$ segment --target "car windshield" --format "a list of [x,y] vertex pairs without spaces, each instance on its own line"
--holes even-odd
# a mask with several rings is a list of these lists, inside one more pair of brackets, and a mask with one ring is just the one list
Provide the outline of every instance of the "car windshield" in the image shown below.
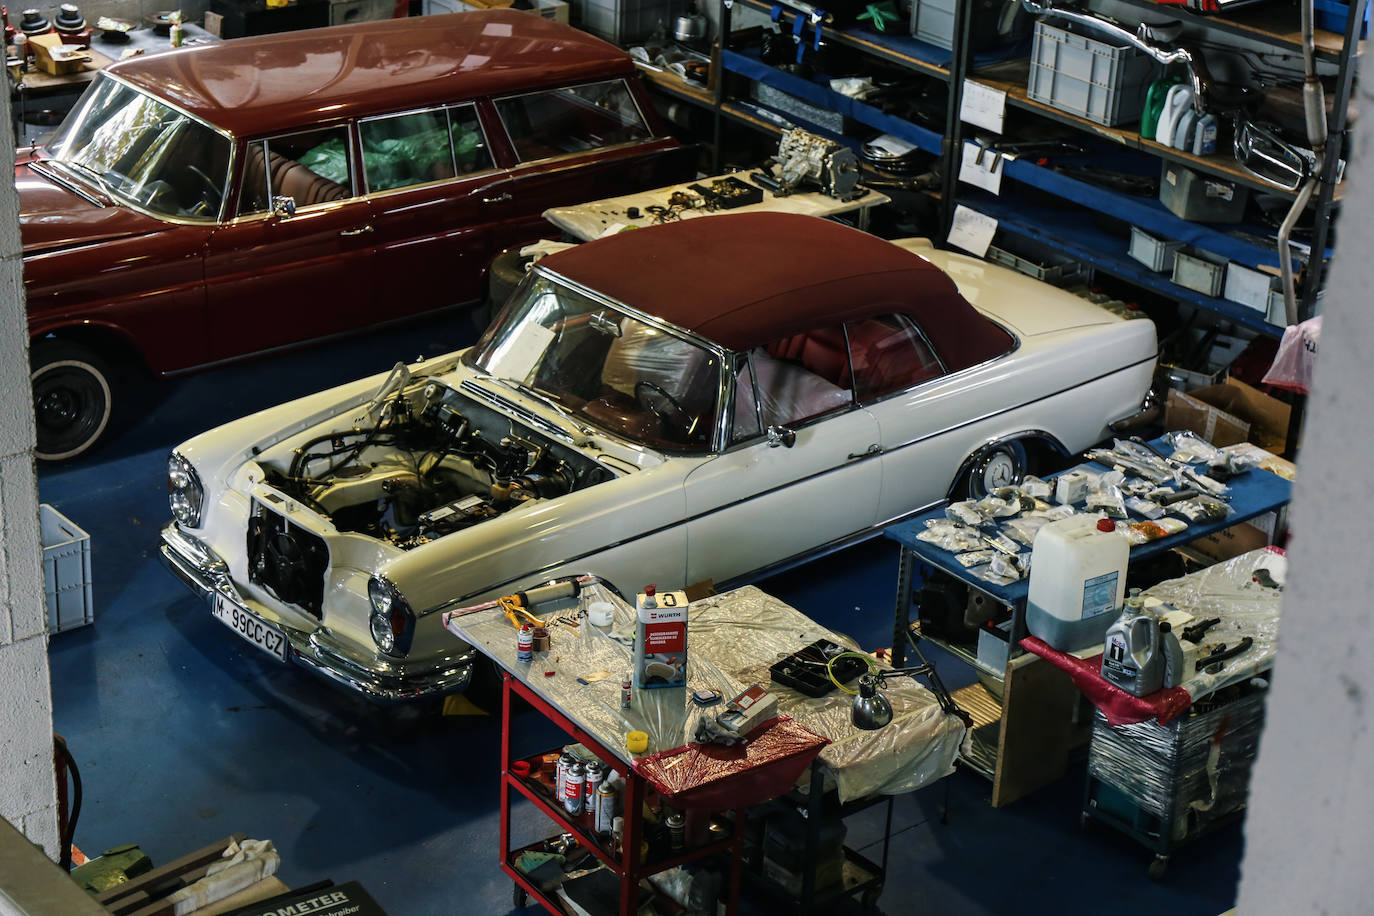
[[713,350],[651,325],[545,274],[531,273],[466,358],[467,364],[492,376],[553,401],[568,414],[633,441],[664,451],[699,452],[709,450],[714,439],[721,361]]
[[217,218],[223,201],[229,163],[230,139],[142,92],[101,74],[44,146],[51,162],[72,176],[99,187],[112,196],[159,216],[211,220]]

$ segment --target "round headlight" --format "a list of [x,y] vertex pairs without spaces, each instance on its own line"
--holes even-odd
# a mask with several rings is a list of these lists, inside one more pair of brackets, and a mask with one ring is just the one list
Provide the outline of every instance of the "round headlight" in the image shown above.
[[202,485],[194,468],[187,459],[174,451],[168,458],[168,494],[170,511],[178,523],[190,527],[198,527],[200,523],[204,496]]
[[403,657],[409,650],[414,633],[415,617],[408,604],[393,583],[380,576],[374,576],[369,580],[368,591],[372,609],[369,619],[369,630],[379,650],[385,654],[395,657]]

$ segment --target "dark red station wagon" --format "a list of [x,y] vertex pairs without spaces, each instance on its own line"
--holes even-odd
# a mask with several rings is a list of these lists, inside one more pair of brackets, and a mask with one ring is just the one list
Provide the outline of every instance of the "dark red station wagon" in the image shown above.
[[231,41],[121,62],[103,70],[45,146],[19,152],[15,175],[20,198],[39,457],[56,460],[82,453],[100,438],[117,398],[110,370],[128,360],[164,374],[225,361],[481,298],[485,274],[496,252],[547,235],[544,209],[678,182],[692,175],[693,152],[666,135],[625,53],[597,38],[528,13],[496,10],[375,22]]

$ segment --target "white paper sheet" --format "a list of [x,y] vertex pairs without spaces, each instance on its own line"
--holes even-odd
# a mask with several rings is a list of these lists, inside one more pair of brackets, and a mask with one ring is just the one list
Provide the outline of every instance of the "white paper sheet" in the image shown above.
[[[959,174],[959,180],[987,190],[999,195],[1003,169],[1003,158],[990,149],[985,149],[972,142],[964,141]],[[983,161],[978,161],[981,152]]]
[[980,257],[984,256],[996,232],[998,224],[996,219],[962,205],[957,205],[947,240],[951,244]]
[[535,366],[554,338],[554,331],[534,322],[525,322],[493,355],[490,363],[492,375],[522,383],[527,381]]
[[1006,93],[971,80],[965,80],[961,97],[960,116],[961,120],[1000,134],[1003,130],[1005,110]]

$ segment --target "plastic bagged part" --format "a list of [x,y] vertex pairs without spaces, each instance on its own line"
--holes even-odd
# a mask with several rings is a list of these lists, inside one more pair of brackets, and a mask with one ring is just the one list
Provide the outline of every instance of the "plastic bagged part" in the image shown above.
[[1161,518],[1157,520],[1149,520],[1131,523],[1127,528],[1127,537],[1133,546],[1164,538],[1183,531],[1189,526],[1179,519]]
[[1086,508],[1090,511],[1103,511],[1109,518],[1124,519],[1128,517],[1121,485],[1125,478],[1124,472],[1113,471],[1101,475],[1090,485],[1086,499]]
[[1033,499],[1042,500],[1049,500],[1053,492],[1053,488],[1050,483],[1034,475],[1026,475],[1019,485],[1019,489],[1022,494]]
[[1163,506],[1151,500],[1137,497],[1128,497],[1125,501],[1126,508],[1135,513],[1149,519],[1162,519],[1166,513]]
[[1225,502],[1205,495],[1200,495],[1196,497],[1171,504],[1168,508],[1169,514],[1179,515],[1194,523],[1223,520],[1232,510]]
[[966,500],[951,503],[947,506],[945,511],[948,519],[962,524],[977,527],[988,519],[977,508],[975,502]]
[[1002,530],[1011,538],[1028,547],[1032,546],[1036,535],[1041,527],[1050,520],[1044,516],[1026,516],[1021,518],[1010,519],[1002,524]]
[[1189,430],[1183,430],[1164,434],[1164,440],[1173,450],[1172,456],[1173,460],[1191,463],[1202,462],[1211,463],[1219,459],[1222,454],[1220,450],[1202,437]]
[[1286,328],[1274,360],[1261,382],[1273,386],[1305,395],[1309,394],[1313,368],[1317,358],[1322,320],[1322,316],[1318,315],[1301,323]]
[[1005,488],[1005,496],[1002,490],[984,497],[975,503],[975,510],[989,519],[1008,518],[1018,514],[1022,509],[1019,493],[1013,488]]
[[987,546],[982,534],[978,530],[956,522],[938,520],[928,520],[926,529],[916,535],[917,539],[930,543],[945,550],[956,553],[980,549]]

